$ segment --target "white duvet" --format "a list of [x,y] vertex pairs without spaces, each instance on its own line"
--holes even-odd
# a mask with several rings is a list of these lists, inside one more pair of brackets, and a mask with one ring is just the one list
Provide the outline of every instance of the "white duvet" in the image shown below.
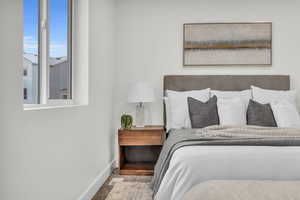
[[190,190],[195,185],[208,180],[300,180],[300,147],[278,147],[256,146],[188,146],[177,150],[173,155],[168,170],[163,179],[159,189],[155,197],[155,200],[181,200],[186,192]]

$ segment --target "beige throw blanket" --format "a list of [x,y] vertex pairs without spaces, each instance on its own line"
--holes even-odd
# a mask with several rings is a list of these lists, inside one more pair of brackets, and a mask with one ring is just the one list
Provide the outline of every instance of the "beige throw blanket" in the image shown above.
[[232,181],[224,180],[214,180],[201,183],[193,187],[190,191],[185,194],[184,200],[300,200],[300,181],[256,181],[230,180]]
[[215,126],[211,126],[201,129],[196,130],[196,134],[200,134],[202,138],[203,137],[222,137],[237,138],[235,137],[242,138],[269,138],[267,137],[276,138],[299,138],[300,136],[300,129],[292,128],[283,128],[271,127],[249,126],[221,126],[217,125]]

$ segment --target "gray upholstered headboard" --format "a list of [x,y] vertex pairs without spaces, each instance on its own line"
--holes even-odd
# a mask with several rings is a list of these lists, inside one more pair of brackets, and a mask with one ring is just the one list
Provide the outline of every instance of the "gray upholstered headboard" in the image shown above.
[[[198,90],[208,88],[215,90],[234,91],[238,91],[248,89],[250,89],[251,84],[252,85],[267,89],[280,90],[290,90],[290,79],[288,75],[168,75],[164,77],[164,91],[168,90],[181,91],[194,90]],[[164,113],[164,120],[165,118],[165,111]]]
[[280,90],[290,90],[290,81],[288,75],[168,75],[164,77],[164,90],[186,91],[189,90],[198,90],[208,88],[215,90],[234,91],[238,91],[242,90],[249,89],[251,85],[254,85],[263,88],[267,89]]

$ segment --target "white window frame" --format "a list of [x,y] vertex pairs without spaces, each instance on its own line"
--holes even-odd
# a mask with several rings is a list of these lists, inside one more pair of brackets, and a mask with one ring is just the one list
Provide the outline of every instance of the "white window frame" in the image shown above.
[[49,99],[50,87],[49,78],[50,72],[50,68],[48,60],[49,56],[49,25],[48,21],[49,17],[49,0],[39,0],[39,45],[38,50],[39,48],[39,91],[38,89],[39,96],[39,104],[24,104],[24,109],[26,110],[44,108],[48,109],[49,108],[76,106],[75,104],[74,89],[75,88],[74,81],[74,68],[73,70],[74,64],[73,53],[74,53],[73,49],[74,43],[73,39],[74,37],[74,4],[73,0],[68,0],[68,10],[69,8],[68,17],[68,40],[71,40],[71,42],[68,42],[68,58],[71,63],[70,71],[71,89],[71,99]]

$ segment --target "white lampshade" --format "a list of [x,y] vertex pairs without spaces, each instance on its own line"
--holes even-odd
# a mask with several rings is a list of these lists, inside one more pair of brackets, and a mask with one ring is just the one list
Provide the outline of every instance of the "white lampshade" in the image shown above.
[[144,82],[137,82],[130,84],[130,85],[128,93],[128,102],[133,103],[138,103],[153,102],[155,99],[154,95],[154,91],[152,87],[148,83]]

